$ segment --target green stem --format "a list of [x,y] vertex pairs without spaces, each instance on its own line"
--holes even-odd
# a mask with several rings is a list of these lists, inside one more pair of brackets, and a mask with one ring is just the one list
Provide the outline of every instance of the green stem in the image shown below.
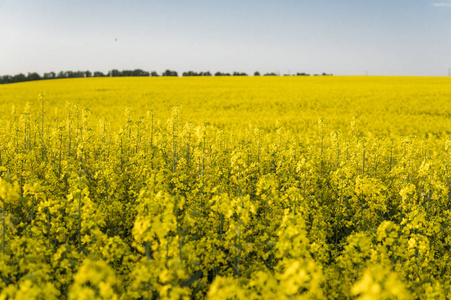
[[48,206],[46,211],[47,215],[47,231],[48,245],[49,249],[51,246],[51,239],[50,235],[51,223],[51,218],[49,209]]
[[2,253],[5,254],[5,244],[6,236],[5,232],[6,230],[5,213],[5,201],[3,201],[2,212]]
[[82,194],[80,187],[79,188],[79,193],[78,210],[78,239],[79,249],[80,253],[82,251],[81,238],[81,195],[82,197],[81,192]]
[[68,156],[70,156],[71,152],[71,110],[69,106],[68,110],[69,108],[68,115],[69,115],[68,118]]
[[365,174],[365,152],[366,152],[364,148],[363,153],[363,167],[362,172],[364,176]]

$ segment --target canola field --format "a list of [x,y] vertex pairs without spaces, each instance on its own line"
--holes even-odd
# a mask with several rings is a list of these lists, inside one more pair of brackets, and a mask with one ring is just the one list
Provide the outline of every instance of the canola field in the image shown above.
[[446,299],[451,293],[451,104],[451,78],[425,77],[197,77],[193,78],[95,78],[40,81],[0,86],[0,299],[422,299]]

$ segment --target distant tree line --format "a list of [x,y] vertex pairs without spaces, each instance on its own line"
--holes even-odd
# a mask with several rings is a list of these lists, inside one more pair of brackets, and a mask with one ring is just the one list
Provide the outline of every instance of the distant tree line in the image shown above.
[[186,72],[183,72],[182,75],[183,77],[194,76],[212,76],[212,75],[209,71],[203,72],[199,72],[190,71]]
[[[89,71],[61,71],[58,73],[52,72],[44,73],[43,76],[35,72],[29,73],[26,75],[22,73],[14,75],[6,75],[0,76],[0,84],[15,83],[20,82],[52,79],[73,78],[105,77],[156,77],[160,76],[167,77],[179,77],[177,71],[167,70],[160,74],[155,71],[150,72],[139,69],[131,70],[123,70],[121,71],[114,69],[105,73],[98,71],[93,72]],[[201,72],[190,71],[181,73],[183,77],[196,76],[213,76],[209,71]],[[241,72],[226,73],[220,72],[215,72],[214,76],[248,76],[248,74]],[[286,74],[283,76],[310,76],[310,74],[304,73],[297,73],[293,75]],[[266,73],[262,76],[280,76],[279,74],[273,73]],[[322,73],[321,76],[330,76],[333,74]],[[253,76],[261,76],[261,74],[257,71]],[[319,76],[318,74],[314,74],[314,76]]]

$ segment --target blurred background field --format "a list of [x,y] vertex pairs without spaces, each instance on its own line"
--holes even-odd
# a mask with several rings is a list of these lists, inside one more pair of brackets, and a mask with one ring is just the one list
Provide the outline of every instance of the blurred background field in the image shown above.
[[169,119],[173,105],[180,105],[184,121],[193,121],[198,124],[205,122],[222,129],[231,130],[252,124],[270,131],[274,129],[277,119],[287,128],[292,129],[299,133],[308,133],[312,130],[317,130],[318,118],[324,118],[331,130],[347,131],[354,116],[359,116],[359,131],[364,135],[389,136],[408,135],[442,137],[447,136],[451,130],[450,114],[451,78],[443,77],[382,77],[362,76],[358,77],[330,76],[297,77],[293,76],[269,76],[267,77],[139,78],[91,78],[48,80],[5,85],[0,86],[0,115],[4,118],[10,114],[12,104],[20,113],[27,101],[34,107],[38,107],[38,94],[43,92],[47,100],[47,118],[56,118],[51,108],[58,107],[63,115],[66,101],[76,104],[81,108],[89,108],[95,123],[102,115],[114,125],[121,125],[125,121],[124,111],[125,107],[134,107],[137,118],[153,108],[156,116],[162,120]]

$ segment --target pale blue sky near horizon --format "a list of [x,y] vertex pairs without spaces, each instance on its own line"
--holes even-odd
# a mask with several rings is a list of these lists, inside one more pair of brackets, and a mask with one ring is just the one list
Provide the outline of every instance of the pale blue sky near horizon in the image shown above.
[[451,65],[451,0],[282,0],[276,1],[254,0],[230,1],[201,0],[186,1],[172,0],[167,1],[135,0],[124,1],[112,0],[108,1],[0,0],[0,75],[33,72],[40,73],[65,70],[85,70],[106,72],[112,69],[141,69],[160,72],[169,69],[181,72],[185,71],[262,72],[274,72],[282,74],[299,72],[316,73],[326,72],[336,75],[391,75],[426,76],[447,76]]

